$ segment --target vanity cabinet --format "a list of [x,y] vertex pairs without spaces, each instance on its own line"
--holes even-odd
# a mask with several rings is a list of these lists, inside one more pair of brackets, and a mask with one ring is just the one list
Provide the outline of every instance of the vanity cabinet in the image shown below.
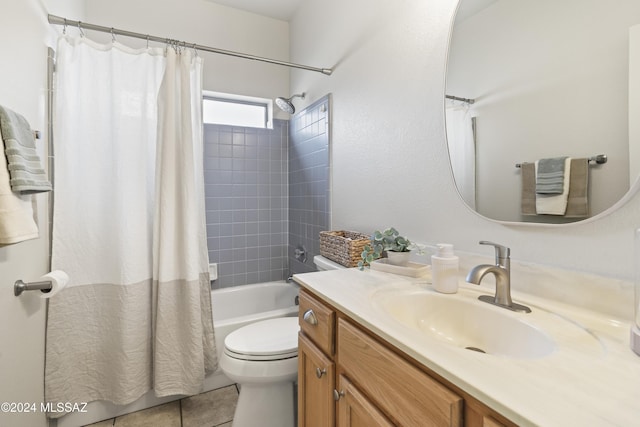
[[335,405],[333,393],[335,389],[335,364],[333,360],[334,341],[335,311],[331,309],[305,292],[301,291],[299,297],[299,318],[300,330],[298,342],[298,426],[315,427],[335,427]]
[[298,348],[298,396],[299,400],[298,409],[298,425],[312,427],[333,427],[335,423],[335,416],[333,392],[335,388],[335,364],[312,343],[304,335],[300,334]]
[[303,288],[300,293],[300,313],[298,396],[298,427],[388,427],[392,426],[411,427],[443,426],[488,427],[510,427],[515,425],[461,390],[436,375],[363,327]]

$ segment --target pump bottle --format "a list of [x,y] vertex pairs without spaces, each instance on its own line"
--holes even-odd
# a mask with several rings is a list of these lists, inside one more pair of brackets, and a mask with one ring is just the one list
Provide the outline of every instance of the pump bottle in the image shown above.
[[437,244],[437,253],[431,257],[432,275],[432,285],[436,291],[449,294],[456,293],[458,289],[458,274],[459,258],[453,254],[453,245],[449,244]]

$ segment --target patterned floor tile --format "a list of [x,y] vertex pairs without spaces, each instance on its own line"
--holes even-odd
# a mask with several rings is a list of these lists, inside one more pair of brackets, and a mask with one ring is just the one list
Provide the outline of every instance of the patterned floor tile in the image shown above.
[[212,427],[226,424],[233,419],[238,397],[238,393],[234,384],[230,386],[182,399],[182,417],[183,427]]
[[111,418],[113,419],[110,419],[102,421],[85,426],[86,427],[112,427],[114,424],[115,419]]
[[175,401],[166,404],[135,412],[118,417],[115,420],[114,427],[181,427],[180,401]]

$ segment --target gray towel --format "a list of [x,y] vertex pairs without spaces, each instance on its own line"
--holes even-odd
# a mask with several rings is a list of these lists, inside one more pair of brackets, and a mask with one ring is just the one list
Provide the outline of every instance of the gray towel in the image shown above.
[[536,178],[536,194],[562,194],[564,190],[564,174],[566,155],[565,157],[561,157],[542,159],[538,160],[538,166]]
[[10,178],[11,191],[24,194],[51,191],[51,185],[47,178],[46,174],[40,163],[40,159],[36,151],[34,136],[29,124],[25,118],[9,109],[0,106],[0,130],[4,144]]
[[570,218],[584,218],[589,217],[588,184],[588,178],[589,160],[585,158],[575,158],[571,160],[570,173],[570,181],[567,207],[565,217]]

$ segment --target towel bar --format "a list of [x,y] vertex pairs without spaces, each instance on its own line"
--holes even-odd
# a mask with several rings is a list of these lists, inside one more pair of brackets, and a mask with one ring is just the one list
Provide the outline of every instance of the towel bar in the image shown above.
[[[603,154],[598,154],[600,155],[593,156],[588,158],[589,163],[591,164],[591,162],[595,162],[595,164],[603,164],[607,163],[608,160],[607,155]],[[522,164],[523,163],[516,163],[515,166],[517,168],[521,168]]]
[[20,296],[24,291],[39,290],[44,293],[50,292],[52,288],[52,282],[50,281],[33,282],[27,283],[21,280],[17,280],[14,285],[14,296]]

